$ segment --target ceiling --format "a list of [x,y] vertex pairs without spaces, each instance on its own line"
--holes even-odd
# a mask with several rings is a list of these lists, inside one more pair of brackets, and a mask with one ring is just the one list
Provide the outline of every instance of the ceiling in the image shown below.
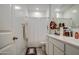
[[[11,6],[13,6],[13,8],[15,11],[14,15],[15,14],[17,16],[28,16],[30,12],[31,13],[37,11],[36,8],[39,8],[39,12],[43,12],[42,13],[44,12],[45,13],[49,12],[50,7],[49,9],[50,5],[48,4],[16,4]],[[51,9],[54,13],[55,11],[56,10],[54,9],[59,8],[61,13],[64,12],[73,6],[75,5],[72,4],[53,4],[51,5]],[[19,10],[15,10],[14,8],[16,6],[20,6],[22,8]]]

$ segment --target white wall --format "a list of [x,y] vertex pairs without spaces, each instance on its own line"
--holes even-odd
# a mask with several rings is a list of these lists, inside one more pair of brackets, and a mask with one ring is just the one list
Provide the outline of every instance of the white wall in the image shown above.
[[[26,41],[23,39],[23,28],[22,28],[22,24],[24,24],[25,23],[24,17],[19,17],[15,15],[15,10],[14,10],[13,5],[4,5],[4,4],[0,5],[0,35],[2,38],[0,38],[0,41],[2,44],[7,45],[5,43],[7,43],[8,44],[10,41],[13,41],[12,47],[10,43],[10,47],[9,48],[3,47],[7,49],[4,50],[5,52],[10,52],[10,55],[12,51],[9,51],[8,49],[12,50],[12,49],[14,50],[13,53],[15,52],[15,54],[25,54],[25,50],[26,50]],[[5,37],[6,32],[9,32],[9,31],[12,32],[10,39],[8,36],[7,37]],[[18,37],[18,40],[15,41],[13,41],[13,37]],[[1,34],[1,33],[5,33],[4,35]],[[3,40],[5,40],[4,42]],[[0,47],[2,47],[2,45]],[[4,39],[1,39],[4,38]],[[4,30],[6,30],[4,31]],[[7,31],[5,32],[5,31]],[[15,46],[13,47],[13,46]],[[2,36],[3,36],[3,37]],[[1,52],[1,51],[0,51]]]
[[0,54],[15,54],[15,46],[13,40],[12,26],[11,12],[11,7],[8,3],[7,5],[5,4],[6,5],[3,4],[1,5],[0,3]]
[[[11,46],[10,44],[11,48],[5,49],[8,50],[8,49],[14,49],[15,54],[25,54],[25,50],[26,50],[26,40],[23,39],[23,27],[22,27],[22,24],[25,24],[25,19],[24,16],[17,16],[15,15],[16,12],[15,12],[15,9],[13,8],[13,5],[4,5],[4,4],[0,5],[0,33],[3,32],[5,33],[5,31],[7,32],[9,32],[9,31],[13,33],[11,35],[12,37],[8,38],[5,37],[5,35],[3,35],[3,37],[5,37],[4,39],[5,41],[0,40],[0,42],[2,42],[2,44],[6,44],[4,42],[8,43],[7,42],[10,42],[10,40],[9,39],[11,39],[13,41],[13,44],[15,46],[15,48]],[[13,37],[17,37],[18,38],[17,40],[13,41]],[[0,36],[2,36],[2,34]],[[6,30],[4,31],[4,30]],[[8,40],[6,41],[6,40]],[[2,38],[1,38],[2,39]],[[10,52],[11,52],[11,51]]]
[[1,5],[0,3],[0,30],[7,30],[11,31],[11,12],[10,5]]

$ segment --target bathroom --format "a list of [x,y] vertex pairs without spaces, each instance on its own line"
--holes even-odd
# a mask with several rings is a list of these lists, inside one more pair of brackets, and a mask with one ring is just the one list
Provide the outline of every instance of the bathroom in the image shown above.
[[0,4],[0,55],[79,55],[79,23],[77,22],[79,22],[78,18],[79,20],[79,4]]

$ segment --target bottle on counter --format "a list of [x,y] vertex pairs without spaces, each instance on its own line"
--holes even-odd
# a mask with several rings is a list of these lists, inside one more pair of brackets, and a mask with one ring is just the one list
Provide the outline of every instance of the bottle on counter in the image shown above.
[[79,33],[77,32],[75,32],[75,39],[79,39]]
[[72,38],[73,36],[73,32],[71,30],[70,35]]
[[63,36],[63,31],[64,33],[63,27],[60,27],[60,36]]

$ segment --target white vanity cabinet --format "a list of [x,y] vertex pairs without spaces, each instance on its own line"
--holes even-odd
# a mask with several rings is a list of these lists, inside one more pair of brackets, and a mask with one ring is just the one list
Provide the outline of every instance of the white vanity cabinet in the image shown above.
[[53,47],[52,38],[48,37],[47,39],[46,50],[47,55],[53,55]]
[[56,40],[54,37],[53,39],[54,51],[54,55],[64,55],[64,43],[61,43],[63,42]]
[[[55,40],[55,38],[48,37],[48,41],[47,39],[48,43],[48,52],[46,51],[48,54],[49,55],[63,55],[64,53],[64,44],[62,42]],[[46,49],[47,51],[47,48]]]
[[79,48],[68,44],[66,44],[65,47],[65,54],[68,55],[79,55]]
[[53,38],[53,42],[54,46],[58,47],[61,51],[64,51],[64,43],[60,41],[56,40],[58,39]]
[[[48,43],[48,55],[79,55],[79,41],[73,38],[69,37],[63,37],[65,36],[62,37],[54,35],[50,35],[50,34],[46,37],[48,37],[47,41]],[[47,48],[46,47],[46,49],[47,49]],[[47,52],[47,51],[46,50],[46,52]]]
[[64,55],[64,52],[61,50],[59,50],[61,49],[56,46],[54,46],[54,55]]

